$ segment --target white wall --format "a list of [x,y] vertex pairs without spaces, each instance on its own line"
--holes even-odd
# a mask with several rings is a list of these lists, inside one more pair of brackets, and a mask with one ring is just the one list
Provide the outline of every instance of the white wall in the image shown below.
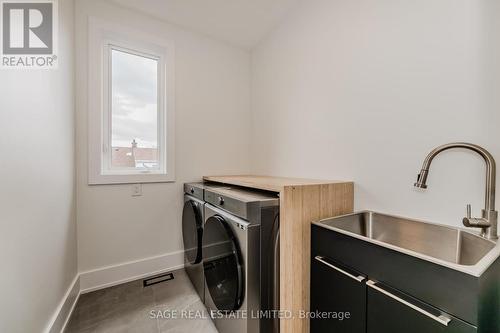
[[489,142],[493,148],[497,153],[497,165],[500,165],[500,157],[498,154],[500,151],[499,128],[500,124],[500,64],[500,21],[499,17],[500,9],[500,2],[495,0],[481,0],[481,17],[484,21],[482,34],[483,38],[482,46],[482,50],[485,60],[483,64],[483,75],[484,77],[482,90],[485,101],[485,106],[481,116],[485,124],[484,129],[489,136]]
[[391,0],[306,0],[272,33],[254,50],[252,58],[253,169],[256,173],[317,178],[350,179],[356,182],[355,209],[370,209],[416,217],[460,226],[466,203],[471,203],[477,216],[484,204],[484,166],[480,158],[469,152],[445,152],[433,163],[426,193],[411,187],[424,158],[433,147],[453,141],[468,141],[485,146],[500,161],[498,101],[490,98],[498,89],[498,78],[492,88],[494,58],[485,56],[491,53],[486,39],[499,39],[495,34],[494,1],[488,0],[397,1]]
[[77,273],[77,256],[75,214],[74,115],[74,43],[73,0],[59,1],[59,70],[0,70],[0,149],[2,153],[0,165],[0,261],[3,265],[0,280],[0,331],[13,333],[40,332],[44,331]]
[[[203,175],[212,174],[245,173],[249,171],[250,103],[250,56],[247,52],[129,10],[96,0],[80,1],[76,5],[77,77],[77,181],[79,270],[86,271],[182,250],[181,223],[181,213],[183,201],[182,188],[184,182],[200,180]],[[143,184],[143,197],[132,197],[132,185],[87,186],[87,179],[87,39],[87,20],[90,15],[170,40],[174,43],[176,55],[175,77],[176,157],[176,183]]]

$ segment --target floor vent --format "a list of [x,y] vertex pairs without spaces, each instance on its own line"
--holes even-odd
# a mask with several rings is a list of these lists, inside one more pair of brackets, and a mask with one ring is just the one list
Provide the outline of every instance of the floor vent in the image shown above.
[[173,273],[167,273],[165,274],[159,275],[148,278],[143,280],[143,287],[147,287],[152,285],[175,279]]

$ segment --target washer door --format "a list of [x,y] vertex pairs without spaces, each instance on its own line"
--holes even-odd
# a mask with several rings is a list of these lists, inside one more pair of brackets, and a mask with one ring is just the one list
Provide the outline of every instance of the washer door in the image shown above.
[[236,238],[227,221],[218,214],[207,219],[204,229],[203,248],[203,262],[206,285],[210,296],[217,310],[229,312],[239,309],[243,300],[243,270],[240,250]]
[[191,200],[187,200],[184,205],[182,218],[183,238],[185,253],[185,257],[188,264],[197,264],[201,262],[202,258],[202,248],[203,224],[201,212],[202,207],[199,203]]

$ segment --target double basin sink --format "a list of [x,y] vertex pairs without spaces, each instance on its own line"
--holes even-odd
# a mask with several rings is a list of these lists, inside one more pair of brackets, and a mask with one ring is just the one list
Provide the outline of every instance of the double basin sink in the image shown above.
[[498,256],[496,243],[466,230],[457,228],[368,211],[322,220],[315,224],[353,237],[398,251],[403,253],[475,275],[480,275]]

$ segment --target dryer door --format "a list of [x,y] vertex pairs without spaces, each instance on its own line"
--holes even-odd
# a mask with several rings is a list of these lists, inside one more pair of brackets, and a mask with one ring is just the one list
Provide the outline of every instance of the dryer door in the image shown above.
[[201,262],[202,258],[202,251],[201,247],[202,243],[203,228],[203,224],[201,212],[201,204],[192,200],[187,200],[184,205],[182,218],[183,238],[186,261],[190,264],[196,264]]
[[243,300],[243,271],[241,255],[237,240],[228,222],[222,217],[218,215],[214,215],[207,220],[204,227],[203,248],[203,264],[207,289],[214,304],[218,310],[230,312],[239,309]]

